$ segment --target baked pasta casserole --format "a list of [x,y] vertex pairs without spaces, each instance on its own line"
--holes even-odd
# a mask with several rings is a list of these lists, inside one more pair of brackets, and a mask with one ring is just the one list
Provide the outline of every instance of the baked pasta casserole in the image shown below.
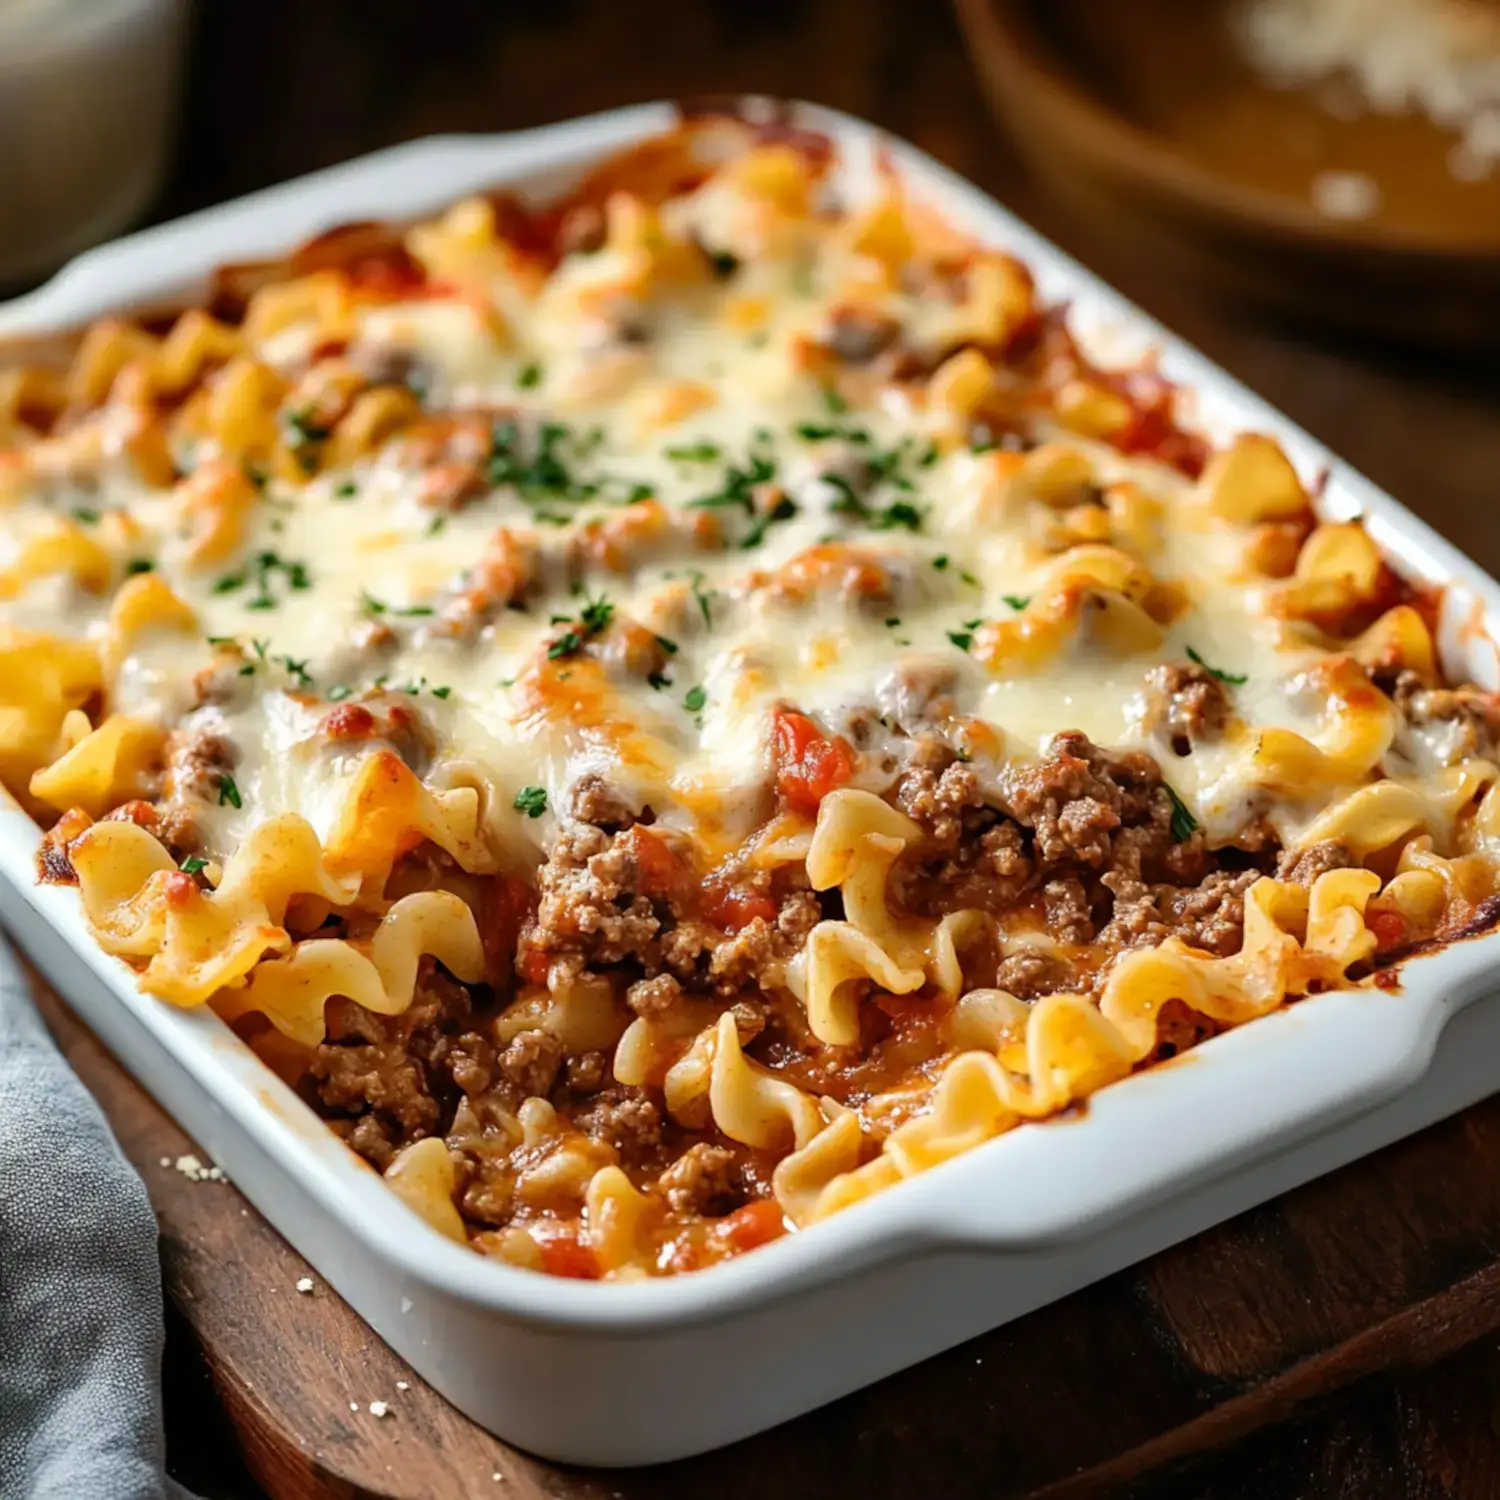
[[439,1232],[511,1264],[578,1278],[624,1278],[701,1268],[811,1224],[1019,1125],[1069,1111],[1112,1082],[1317,990],[1386,984],[1399,958],[1492,921],[1499,815],[1500,697],[1444,678],[1434,641],[1441,596],[1402,581],[1356,520],[1329,520],[1274,440],[1250,433],[1216,448],[1186,426],[1174,389],[1150,364],[1110,369],[1088,356],[1015,258],[954,230],[883,168],[860,195],[841,192],[829,142],[794,129],[701,117],[612,161],[550,205],[481,195],[415,226],[351,225],[274,262],[222,268],[201,305],[173,316],[108,319],[0,374],[0,778],[44,825],[39,878],[74,886],[98,942],[165,1005],[212,1008]]

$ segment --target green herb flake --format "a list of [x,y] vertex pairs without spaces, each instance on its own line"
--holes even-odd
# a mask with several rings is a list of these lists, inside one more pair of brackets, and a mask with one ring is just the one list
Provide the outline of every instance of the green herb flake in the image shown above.
[[782,496],[773,507],[759,516],[738,543],[740,550],[749,550],[759,546],[772,525],[779,522],[791,519],[798,514],[798,507],[788,496]]
[[707,695],[705,690],[700,684],[689,689],[683,700],[684,706],[689,712],[696,713],[703,709],[707,701]]
[[440,514],[434,516],[429,522],[426,528],[426,536],[437,536],[445,529],[447,517]]
[[146,558],[135,558],[127,561],[125,565],[125,573],[129,576],[136,576],[154,571],[155,565],[153,560]]
[[1209,665],[1190,645],[1185,648],[1187,657],[1195,664],[1207,671],[1211,677],[1225,684],[1236,686],[1245,684],[1248,680],[1248,674],[1233,674]]
[[837,426],[818,424],[805,422],[796,425],[794,429],[795,434],[804,441],[813,442],[820,442],[836,438],[842,434]]
[[901,617],[887,617],[884,621],[884,625],[888,628],[895,628],[901,626]]
[[703,620],[705,629],[711,632],[713,628],[711,601],[717,591],[711,589],[706,591],[702,588],[703,576],[702,572],[694,572],[691,577],[691,590]]
[[362,611],[372,616],[384,615],[388,610],[390,605],[371,594],[366,590],[361,590],[360,601]]
[[183,860],[180,867],[183,873],[190,875],[196,875],[204,869],[208,862],[204,858],[197,856],[190,856]]
[[278,663],[283,666],[287,673],[294,678],[300,688],[311,686],[313,679],[307,668],[307,660],[298,661],[286,654],[273,659]]
[[101,514],[97,509],[83,506],[74,506],[70,513],[74,520],[84,525],[97,525],[101,518]]
[[1173,839],[1178,842],[1186,841],[1200,827],[1197,820],[1171,785],[1163,782],[1164,787],[1172,803],[1172,812],[1170,822],[1170,829]]
[[663,690],[671,685],[671,680],[665,673],[652,671],[648,676],[647,680],[650,687],[656,690]]
[[679,649],[678,643],[670,639],[663,636],[657,635],[654,638],[658,646],[668,655],[675,655]]
[[534,389],[540,385],[543,379],[543,369],[539,363],[532,361],[524,365],[517,374],[517,386],[521,389],[527,390]]
[[950,557],[946,554],[942,554],[932,558],[932,565],[934,569],[941,572],[947,570],[950,565]]
[[332,491],[333,497],[337,500],[348,500],[354,498],[358,493],[358,483],[352,479],[346,479],[337,484]]
[[451,695],[452,689],[450,685],[431,686],[430,691],[434,697],[441,699],[446,699]]
[[242,795],[233,777],[227,773],[220,773],[217,784],[218,788],[218,806],[230,805],[237,809],[241,809],[243,805]]
[[830,385],[822,387],[822,394],[825,405],[830,412],[835,415],[844,415],[848,409],[848,403],[836,387]]
[[1025,610],[1031,602],[1031,596],[1024,596],[1009,594],[1001,595],[1003,601],[1012,609],[1019,612]]
[[327,691],[326,696],[329,701],[340,702],[350,697],[353,691],[352,687],[346,684],[334,684]]
[[514,809],[533,819],[541,817],[546,811],[548,804],[547,793],[543,787],[535,785],[524,786],[516,795],[513,804]]
[[972,635],[967,632],[947,632],[947,638],[954,646],[963,651],[968,652],[972,645]]
[[720,447],[710,442],[700,441],[692,444],[670,447],[664,450],[665,457],[674,462],[681,463],[704,463],[716,461],[721,455]]

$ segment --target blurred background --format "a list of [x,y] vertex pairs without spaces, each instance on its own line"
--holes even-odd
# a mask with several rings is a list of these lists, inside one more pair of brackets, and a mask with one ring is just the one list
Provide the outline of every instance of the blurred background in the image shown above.
[[[1500,560],[1500,0],[839,0],[204,0],[191,12],[176,0],[0,0],[0,277],[14,291],[42,279],[48,260],[127,226],[174,217],[403,140],[439,132],[513,130],[647,99],[749,92],[806,98],[863,116],[923,147],[1005,203],[1307,427],[1495,572]],[[1169,1488],[1181,1500],[1500,1494],[1500,1347],[1488,1339],[1426,1371],[1360,1384],[1334,1409],[1262,1436]],[[174,1470],[208,1496],[251,1495],[180,1329],[168,1361],[169,1423]]]

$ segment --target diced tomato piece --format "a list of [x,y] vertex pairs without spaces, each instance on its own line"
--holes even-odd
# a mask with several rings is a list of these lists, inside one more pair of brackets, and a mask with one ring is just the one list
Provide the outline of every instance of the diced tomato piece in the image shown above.
[[1376,910],[1366,913],[1366,925],[1376,938],[1378,950],[1387,950],[1397,947],[1407,940],[1408,934],[1406,921],[1399,912],[1387,910]]
[[664,837],[648,827],[636,824],[626,837],[636,866],[639,892],[649,896],[665,896],[681,890],[690,880],[691,874],[683,858]]
[[426,288],[427,278],[422,266],[403,250],[394,248],[387,252],[364,256],[347,267],[346,274],[352,286],[365,295],[384,299],[397,300],[421,294]]
[[[520,935],[534,906],[534,897],[531,887],[524,881],[510,875],[498,875],[491,880],[486,888],[482,913],[481,935],[490,974],[498,976],[506,973],[516,953]],[[533,952],[527,955],[527,964],[540,959],[540,974],[534,977],[529,971],[526,976],[532,983],[544,983],[546,976],[547,961],[544,955]]]
[[773,729],[773,745],[778,789],[788,804],[804,812],[815,812],[823,797],[851,780],[855,767],[855,751],[842,737],[825,735],[811,719],[799,713],[787,711],[776,714]]
[[748,1251],[782,1236],[787,1231],[781,1207],[773,1200],[760,1200],[747,1204],[727,1215],[716,1224],[714,1233],[734,1254]]
[[705,919],[729,931],[740,931],[757,917],[771,923],[777,917],[777,905],[770,896],[762,892],[735,886],[725,888],[711,884],[707,888],[703,915]]
[[576,1223],[569,1223],[536,1235],[540,1251],[542,1268],[548,1274],[574,1279],[599,1279],[600,1268],[595,1251],[581,1240],[581,1226]]

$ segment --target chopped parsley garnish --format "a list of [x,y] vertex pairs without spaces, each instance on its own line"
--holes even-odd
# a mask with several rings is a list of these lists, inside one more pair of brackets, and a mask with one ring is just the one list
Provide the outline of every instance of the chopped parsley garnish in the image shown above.
[[546,811],[548,803],[547,794],[543,786],[529,785],[524,787],[516,794],[513,804],[514,809],[533,819],[541,817]]
[[255,596],[246,602],[245,608],[253,610],[267,610],[276,608],[278,601],[271,587],[271,579],[279,574],[289,589],[300,591],[311,588],[311,578],[307,565],[299,561],[282,559],[275,551],[264,551],[257,554],[252,566],[221,577],[213,584],[212,593],[219,594],[232,592],[244,586],[254,573],[257,591]]
[[691,590],[707,630],[712,631],[713,627],[711,600],[717,591],[711,589],[706,591],[702,588],[703,576],[702,572],[696,572],[691,575]]
[[245,461],[242,465],[242,471],[249,482],[258,490],[263,490],[267,485],[269,477],[265,469],[260,466],[249,461]]
[[432,695],[440,699],[445,699],[449,697],[452,691],[451,686],[447,685],[440,685],[429,688]]
[[892,616],[885,619],[884,623],[887,628],[895,628],[901,625],[901,618]]
[[940,571],[945,571],[950,565],[950,557],[946,554],[942,554],[932,558],[932,565],[935,570]]
[[307,668],[307,660],[298,661],[287,655],[283,655],[273,659],[283,666],[289,675],[293,677],[299,687],[308,687],[312,685],[313,679]]
[[671,685],[671,680],[666,674],[659,672],[651,672],[647,679],[649,686],[656,690],[661,690]]
[[1199,827],[1197,820],[1170,784],[1163,782],[1164,787],[1171,801],[1173,807],[1170,823],[1170,830],[1173,838],[1178,842],[1186,841]]
[[702,710],[707,701],[707,695],[705,689],[699,684],[689,689],[684,698],[684,707],[690,712],[696,713]]
[[959,649],[967,652],[971,649],[973,637],[968,631],[962,632],[947,632],[947,639]]
[[1248,674],[1235,674],[1227,672],[1209,665],[1191,646],[1186,646],[1186,654],[1191,661],[1208,672],[1211,677],[1223,683],[1230,685],[1242,685],[1248,681]]
[[145,558],[136,558],[126,561],[125,568],[126,574],[132,576],[152,572],[155,566],[153,560]]
[[579,618],[590,635],[599,634],[607,628],[614,612],[614,606],[605,596],[601,596],[596,600],[588,600],[580,612]]
[[415,605],[401,608],[397,608],[392,611],[395,615],[403,617],[431,617],[435,612],[431,606]]
[[519,371],[517,377],[517,386],[522,389],[533,389],[540,385],[543,378],[543,371],[540,364],[534,361],[526,363]]
[[874,513],[873,522],[877,529],[887,529],[904,528],[914,532],[920,531],[924,514],[917,506],[905,501],[898,501]]
[[848,411],[848,403],[836,387],[829,385],[822,388],[823,400],[828,410],[835,415],[842,415]]
[[759,516],[738,543],[740,550],[750,550],[760,545],[769,529],[774,523],[791,519],[798,514],[798,506],[788,497],[783,495],[772,508]]
[[[549,661],[561,659],[576,653],[586,641],[602,633],[608,628],[614,613],[614,605],[602,594],[598,599],[589,599],[578,612],[578,625],[568,630],[550,645],[547,653]],[[554,617],[553,623],[560,623],[568,617]]]
[[190,856],[183,860],[180,867],[183,873],[190,875],[196,875],[206,867],[207,862],[204,858],[197,856]]
[[878,530],[887,530],[903,527],[914,532],[920,531],[924,517],[923,511],[909,501],[898,501],[886,506],[872,506],[860,496],[851,482],[838,473],[826,472],[820,476],[823,483],[836,490],[840,496],[828,508],[834,514],[856,517]]
[[329,701],[339,702],[351,696],[353,690],[348,684],[334,684],[327,691],[326,696]]
[[358,493],[358,483],[351,479],[346,479],[334,487],[333,498],[340,500],[346,500],[354,498]]
[[241,809],[243,804],[241,793],[233,777],[227,773],[220,773],[218,780],[218,806],[230,805],[237,809]]
[[692,444],[670,447],[665,450],[665,455],[669,460],[679,463],[703,463],[716,461],[720,456],[720,448],[711,442],[700,441]]
[[654,637],[659,647],[668,655],[675,655],[679,649],[678,643],[663,636],[657,635]]
[[331,428],[318,422],[310,407],[282,414],[286,441],[300,467],[309,472],[316,468],[318,461],[317,449],[330,436]]
[[1014,610],[1019,611],[1025,610],[1031,602],[1031,596],[1025,596],[1006,594],[1001,596],[1003,601]]
[[980,580],[972,573],[966,570],[962,570],[959,575],[961,581],[966,585],[973,587],[981,587]]
[[434,516],[429,522],[426,528],[426,535],[431,536],[436,536],[444,530],[446,525],[446,517],[440,514]]
[[796,435],[805,441],[812,442],[819,442],[836,438],[841,436],[841,429],[836,426],[810,423],[800,423],[794,429]]
[[102,516],[97,509],[83,506],[76,506],[71,509],[71,514],[74,520],[84,525],[96,525]]
[[744,466],[730,464],[724,473],[722,486],[718,491],[687,502],[691,508],[716,508],[738,506],[743,507],[747,513],[753,514],[755,509],[754,487],[775,478],[776,472],[775,462],[763,453],[752,452]]
[[361,590],[360,600],[363,611],[369,615],[376,616],[386,613],[389,607],[385,602],[372,595],[366,590]]

